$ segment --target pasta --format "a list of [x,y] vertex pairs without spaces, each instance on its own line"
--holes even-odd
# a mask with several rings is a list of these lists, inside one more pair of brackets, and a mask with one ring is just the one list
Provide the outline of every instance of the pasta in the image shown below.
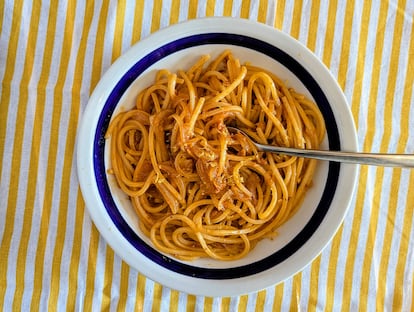
[[292,216],[311,184],[316,164],[314,160],[260,152],[243,135],[230,133],[226,126],[239,127],[261,143],[304,148],[317,148],[324,137],[325,127],[323,118],[316,104],[287,86],[276,75],[248,63],[243,64],[228,50],[212,60],[208,56],[202,56],[189,70],[172,73],[167,70],[159,70],[153,84],[138,94],[134,109],[117,114],[111,122],[106,135],[110,142],[111,173],[115,176],[119,187],[128,195],[139,218],[140,227],[158,250],[183,260],[189,260],[201,257],[209,257],[220,260],[233,260],[243,258],[262,239],[275,237],[277,228]]

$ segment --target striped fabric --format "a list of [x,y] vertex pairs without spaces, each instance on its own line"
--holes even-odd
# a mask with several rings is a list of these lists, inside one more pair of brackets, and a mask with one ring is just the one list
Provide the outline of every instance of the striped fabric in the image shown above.
[[102,239],[87,213],[79,187],[76,171],[75,150],[77,127],[92,90],[111,63],[133,44],[157,30],[184,20],[213,15],[242,17],[271,25],[295,37],[312,50],[328,67],[339,82],[348,100],[357,127],[360,151],[414,153],[414,2],[407,0],[358,1],[354,0],[265,1],[213,0],[161,0],[21,1],[1,0],[0,8],[0,305],[5,311],[52,310],[169,311],[412,311],[414,307],[414,170],[359,166],[360,177],[350,210],[338,232],[326,249],[307,267],[283,283],[252,294],[229,298],[198,297],[178,292],[155,283],[124,263]]

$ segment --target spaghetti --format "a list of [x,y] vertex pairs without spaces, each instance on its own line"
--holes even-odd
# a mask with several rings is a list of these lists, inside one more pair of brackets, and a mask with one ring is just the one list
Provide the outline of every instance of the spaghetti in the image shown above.
[[120,113],[112,120],[106,135],[110,142],[111,173],[115,175],[119,187],[128,195],[139,218],[140,228],[151,240],[158,250],[184,260],[206,257],[222,260],[234,260],[244,257],[261,239],[275,237],[277,228],[292,216],[311,184],[316,161],[300,158],[260,152],[242,134],[231,134],[226,126],[236,126],[248,133],[260,143],[303,148],[317,148],[324,136],[325,130],[324,120],[317,106],[304,96],[287,87],[278,77],[263,69],[247,64],[242,65],[229,51],[225,51],[211,62],[208,56],[203,56],[189,70],[172,73],[166,70],[159,70],[153,84],[138,94],[135,109]]

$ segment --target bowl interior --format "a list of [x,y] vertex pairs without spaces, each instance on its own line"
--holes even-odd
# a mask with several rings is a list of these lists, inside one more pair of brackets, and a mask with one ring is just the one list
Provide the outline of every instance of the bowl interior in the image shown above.
[[[232,53],[243,63],[248,62],[269,70],[283,79],[287,86],[291,87],[315,101],[311,93],[300,79],[288,68],[283,64],[263,53],[249,48],[225,44],[207,44],[202,46],[190,47],[171,54],[152,64],[134,80],[122,96],[117,104],[112,116],[116,116],[119,112],[131,109],[135,104],[136,97],[141,90],[151,85],[155,78],[156,72],[161,69],[167,69],[173,72],[186,69],[193,64],[204,54],[209,54],[213,59],[226,49],[231,49]],[[197,267],[222,268],[228,268],[247,265],[265,259],[281,249],[299,234],[310,220],[319,204],[326,185],[329,166],[327,162],[320,162],[315,173],[313,185],[308,191],[302,204],[295,215],[277,230],[278,236],[274,239],[264,239],[244,258],[228,262],[205,258],[185,262]],[[140,231],[138,224],[138,218],[129,199],[117,185],[114,176],[106,174],[110,190],[120,214],[129,226],[148,246],[152,246],[151,240]],[[109,142],[105,146],[105,168],[111,168],[109,156]],[[328,136],[324,137],[321,148],[329,148]],[[170,258],[169,254],[164,256]]]

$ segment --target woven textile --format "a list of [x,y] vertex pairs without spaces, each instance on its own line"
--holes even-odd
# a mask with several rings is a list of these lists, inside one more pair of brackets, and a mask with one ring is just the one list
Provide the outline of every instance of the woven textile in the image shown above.
[[344,91],[356,124],[360,150],[364,151],[414,154],[414,1],[399,1],[315,0],[304,1],[174,0],[111,1],[107,0],[76,1],[21,1],[1,0],[0,5],[0,305],[6,311],[50,310],[175,311],[412,311],[414,307],[414,170],[360,166],[357,188],[349,211],[339,231],[320,255],[303,270],[282,283],[255,293],[228,298],[213,298],[188,295],[155,283],[122,261],[104,241],[89,217],[80,192],[76,169],[76,137],[78,125],[91,93],[102,75],[116,59],[132,45],[159,29],[178,22],[204,16],[229,16],[246,18],[270,25],[296,38],[314,52],[329,69]]

